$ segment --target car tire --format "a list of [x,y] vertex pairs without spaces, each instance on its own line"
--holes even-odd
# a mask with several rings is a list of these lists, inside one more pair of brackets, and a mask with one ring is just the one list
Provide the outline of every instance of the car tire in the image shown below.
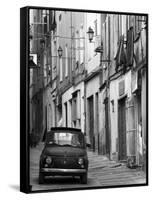
[[81,183],[83,184],[87,184],[87,173],[85,174],[80,176]]
[[43,184],[44,182],[44,175],[41,173],[39,173],[39,184]]

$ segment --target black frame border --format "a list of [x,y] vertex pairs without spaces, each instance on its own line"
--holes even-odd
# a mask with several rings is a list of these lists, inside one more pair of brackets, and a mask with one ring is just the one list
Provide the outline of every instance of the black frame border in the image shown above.
[[[148,45],[149,37],[149,14],[147,13],[122,12],[118,11],[109,11],[95,10],[79,9],[67,8],[49,7],[31,6],[27,6],[20,9],[20,191],[26,193],[31,193],[54,192],[72,191],[81,190],[88,190],[118,188],[131,187],[148,186],[149,184],[149,142],[148,138],[149,128],[148,124],[149,120],[148,115],[148,111],[149,103],[148,99],[149,95],[148,93],[149,85],[148,86],[149,80],[149,59],[148,61],[149,55],[149,43]],[[38,190],[32,191],[32,187],[29,182],[30,178],[29,161],[29,133],[28,135],[29,127],[29,72],[28,68],[29,50],[29,9],[38,9],[42,10],[43,9],[49,10],[66,11],[96,13],[100,13],[128,15],[142,15],[147,17],[147,35],[146,39],[147,44],[146,48],[147,52],[146,61],[147,65],[146,90],[146,107],[147,113],[146,117],[147,129],[147,138],[146,143],[147,147],[146,162],[146,183],[142,184],[116,185],[118,186],[100,186],[77,188],[54,189]]]

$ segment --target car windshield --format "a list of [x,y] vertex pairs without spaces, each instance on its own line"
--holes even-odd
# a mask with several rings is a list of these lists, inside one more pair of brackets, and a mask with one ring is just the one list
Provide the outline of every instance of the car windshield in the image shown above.
[[80,147],[84,147],[84,139],[82,135],[77,133],[61,132],[56,132],[48,134],[47,139],[47,144],[54,145],[65,146]]

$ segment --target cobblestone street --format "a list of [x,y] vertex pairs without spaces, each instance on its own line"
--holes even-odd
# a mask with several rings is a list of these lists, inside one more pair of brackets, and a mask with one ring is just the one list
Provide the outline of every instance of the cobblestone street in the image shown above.
[[41,143],[35,148],[30,148],[30,185],[32,185],[32,189],[33,191],[40,190],[44,190],[74,188],[85,188],[103,186],[125,185],[132,184],[144,184],[146,181],[145,173],[142,171],[138,169],[130,169],[125,166],[126,165],[121,163],[117,163],[114,161],[110,161],[106,156],[98,155],[92,151],[88,151],[89,166],[88,175],[88,181],[87,185],[83,184],[80,184],[79,178],[65,177],[52,177],[46,180],[45,184],[41,185],[38,184],[38,180],[39,160],[40,154],[43,147],[43,143]]

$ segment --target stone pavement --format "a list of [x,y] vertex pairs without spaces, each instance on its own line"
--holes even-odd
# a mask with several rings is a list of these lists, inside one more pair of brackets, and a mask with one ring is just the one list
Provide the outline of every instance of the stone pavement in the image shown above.
[[106,156],[100,155],[96,153],[89,150],[88,153],[89,164],[88,175],[88,182],[85,186],[85,184],[80,184],[80,183],[79,179],[74,179],[70,177],[61,177],[57,178],[53,177],[54,178],[41,185],[38,184],[38,178],[39,162],[40,154],[42,150],[43,146],[43,143],[41,143],[35,148],[30,148],[30,183],[32,186],[32,190],[47,190],[56,189],[77,188],[82,188],[109,186],[123,185],[138,184],[145,184],[146,182],[146,176],[144,172],[139,169],[131,169],[127,168],[125,164],[114,161],[109,160]]

